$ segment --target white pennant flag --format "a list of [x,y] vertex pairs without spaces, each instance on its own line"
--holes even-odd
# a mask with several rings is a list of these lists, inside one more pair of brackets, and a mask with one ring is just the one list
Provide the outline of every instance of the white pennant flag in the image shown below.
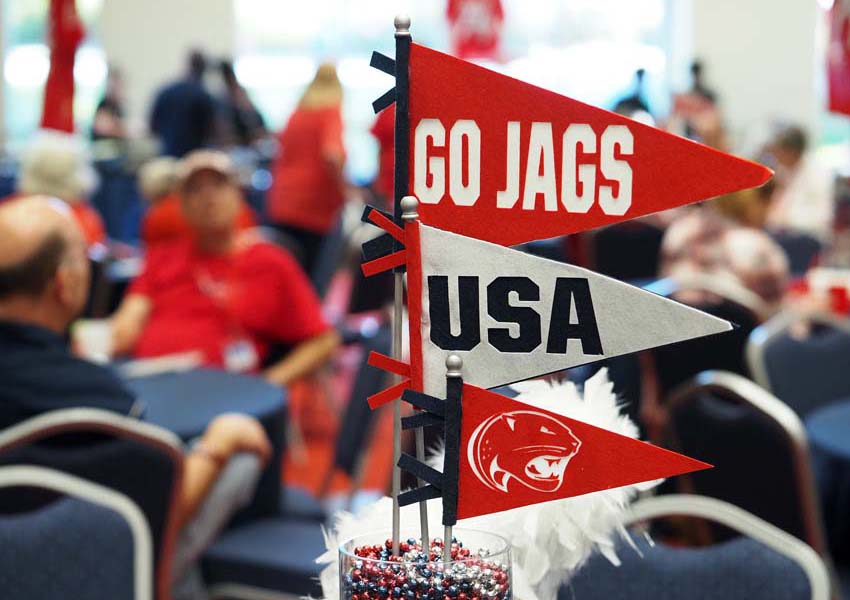
[[452,353],[462,356],[464,381],[475,386],[490,388],[625,354],[731,330],[733,324],[703,312],[585,269],[537,257],[523,252],[412,222],[407,229],[411,372],[414,388],[438,397],[445,395],[445,357]]

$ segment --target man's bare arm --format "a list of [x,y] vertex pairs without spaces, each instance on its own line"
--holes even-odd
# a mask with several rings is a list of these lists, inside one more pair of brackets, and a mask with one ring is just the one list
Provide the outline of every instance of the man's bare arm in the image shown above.
[[152,310],[151,300],[146,296],[138,294],[129,294],[122,302],[118,309],[111,318],[113,337],[113,353],[118,354],[124,354],[129,352],[133,349],[145,326]]
[[334,330],[329,330],[299,344],[283,359],[270,367],[264,372],[264,376],[269,382],[283,386],[304,375],[313,372],[325,363],[340,343],[339,334]]

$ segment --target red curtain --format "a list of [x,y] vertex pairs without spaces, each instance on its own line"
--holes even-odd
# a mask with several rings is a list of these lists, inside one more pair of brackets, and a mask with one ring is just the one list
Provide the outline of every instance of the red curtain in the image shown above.
[[74,94],[74,65],[76,50],[84,36],[84,31],[76,10],[75,0],[51,0],[48,19],[48,41],[50,49],[50,67],[45,89],[41,127],[69,132],[74,132],[73,104]]

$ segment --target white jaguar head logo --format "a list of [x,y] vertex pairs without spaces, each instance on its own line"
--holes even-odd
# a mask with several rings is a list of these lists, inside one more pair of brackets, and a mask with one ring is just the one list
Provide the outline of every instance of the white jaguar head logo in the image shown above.
[[[565,472],[570,460],[578,453],[581,442],[566,425],[550,415],[532,410],[519,410],[494,415],[483,421],[474,431],[467,446],[467,458],[476,477],[489,488],[507,493],[509,483],[512,479],[533,490],[541,492],[555,492],[563,486]],[[517,446],[515,440],[522,440],[522,445]]]

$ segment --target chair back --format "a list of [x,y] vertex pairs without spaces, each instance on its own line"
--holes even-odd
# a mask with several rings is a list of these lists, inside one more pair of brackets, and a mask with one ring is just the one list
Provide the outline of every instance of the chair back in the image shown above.
[[[151,530],[157,578],[157,598],[170,598],[171,561],[177,529],[176,508],[181,489],[183,454],[179,440],[171,433],[154,426],[101,410],[79,408],[54,411],[33,418],[0,432],[0,466],[31,465],[54,469],[109,488],[128,497],[139,506]],[[13,493],[0,491],[0,513],[34,510],[53,500],[42,491],[30,489]]]
[[90,277],[89,287],[86,304],[82,313],[82,317],[87,318],[103,318],[107,316],[105,299],[108,293],[108,281],[106,277],[106,257],[89,255]]
[[747,359],[754,379],[762,386],[788,405],[799,415],[804,418],[814,410],[836,400],[850,397],[850,379],[845,375],[850,365],[850,326],[826,315],[807,317],[809,334],[801,339],[792,334],[791,328],[795,321],[794,317],[783,313],[753,331],[747,343]]
[[661,394],[666,394],[676,387],[705,370],[722,370],[744,375],[748,374],[745,358],[745,348],[750,332],[757,326],[757,317],[746,307],[728,299],[721,299],[716,302],[697,305],[693,307],[733,323],[738,327],[731,331],[717,335],[685,341],[678,344],[656,348],[651,351],[655,362],[656,373]]
[[[681,490],[724,500],[744,509],[806,542],[825,557],[827,550],[805,430],[800,420],[788,407],[754,383],[736,374],[709,370],[676,389],[669,398],[669,443],[681,452],[713,464],[715,468],[677,478],[677,484]],[[723,532],[715,531],[715,537],[724,537]]]
[[697,548],[675,547],[658,542],[651,543],[636,531],[631,532],[629,542],[621,541],[616,551],[622,563],[617,567],[600,554],[592,557],[588,563],[559,594],[559,600],[577,600],[651,598],[658,600],[725,600],[729,598],[746,598],[756,600],[828,600],[830,587],[828,571],[822,559],[806,544],[735,506],[710,498],[685,495],[651,497],[635,504],[628,519],[632,522],[667,516],[694,516],[721,523],[747,536],[710,546]]
[[281,248],[291,255],[297,262],[302,263],[304,251],[301,246],[293,236],[279,229],[269,226],[259,226],[256,230],[264,240]]
[[0,513],[0,574],[4,598],[19,599],[61,600],[67,598],[78,600],[99,600],[105,598],[117,600],[153,600],[153,548],[150,529],[139,507],[126,496],[108,488],[54,470],[31,466],[0,467],[0,489],[10,492],[24,488],[44,490],[59,497],[41,508],[24,512]]
[[309,275],[315,289],[320,298],[325,296],[334,275],[340,266],[342,257],[347,245],[347,237],[341,219],[331,232],[323,238],[315,262]]
[[632,222],[609,226],[594,233],[592,240],[592,261],[595,266],[594,270],[602,274],[622,280],[639,280],[656,278],[658,272],[661,246],[664,233],[662,229],[642,222]]
[[350,475],[354,474],[362,457],[369,439],[375,413],[369,408],[366,398],[380,391],[386,384],[386,374],[381,370],[367,364],[369,355],[372,351],[388,355],[391,351],[391,331],[387,325],[382,325],[373,335],[362,338],[363,353],[345,410],[342,416],[335,444],[334,459],[334,467]]
[[783,250],[788,260],[789,270],[792,275],[802,275],[810,268],[821,250],[821,244],[816,238],[804,233],[785,231],[781,232],[771,232],[771,237]]

